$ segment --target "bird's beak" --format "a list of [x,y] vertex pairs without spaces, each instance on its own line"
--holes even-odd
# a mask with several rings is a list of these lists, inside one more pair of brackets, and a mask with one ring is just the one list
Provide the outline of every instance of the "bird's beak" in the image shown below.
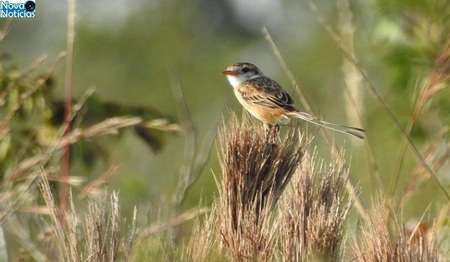
[[233,76],[237,75],[237,72],[236,71],[226,70],[222,72],[223,75],[228,76]]

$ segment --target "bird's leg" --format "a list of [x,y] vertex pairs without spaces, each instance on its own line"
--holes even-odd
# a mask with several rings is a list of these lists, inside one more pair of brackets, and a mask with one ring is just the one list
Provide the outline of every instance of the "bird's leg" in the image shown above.
[[264,124],[266,135],[267,141],[273,144],[277,144],[272,142],[278,141],[277,140],[278,136],[279,138],[279,133],[280,129],[279,125],[276,125]]
[[269,138],[271,135],[273,131],[272,130],[274,129],[274,125],[269,124],[265,123],[264,124],[264,128],[266,137]]
[[263,125],[266,137],[268,137],[270,133],[271,127],[272,129],[272,125],[264,123]]
[[272,135],[274,139],[278,138],[279,136],[280,130],[280,126],[276,124],[277,125],[272,126]]

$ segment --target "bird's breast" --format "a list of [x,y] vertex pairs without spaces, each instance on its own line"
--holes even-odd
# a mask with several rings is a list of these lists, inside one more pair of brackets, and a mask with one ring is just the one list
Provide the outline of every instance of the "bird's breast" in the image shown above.
[[238,100],[247,111],[256,118],[263,122],[267,124],[274,125],[280,123],[285,124],[288,118],[284,116],[285,110],[282,108],[277,108],[269,107],[248,102],[242,96],[242,95],[236,87],[234,92]]

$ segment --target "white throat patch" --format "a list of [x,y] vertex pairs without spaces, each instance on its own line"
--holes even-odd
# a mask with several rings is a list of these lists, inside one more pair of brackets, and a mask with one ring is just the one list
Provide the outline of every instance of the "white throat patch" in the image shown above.
[[257,74],[249,77],[250,76],[242,75],[227,75],[227,78],[232,87],[235,88],[237,87],[244,82],[248,80],[254,79],[259,77],[261,76]]
[[241,75],[241,78],[240,76],[228,75],[227,78],[231,86],[234,88],[238,87],[241,83],[247,80],[248,79],[243,79]]

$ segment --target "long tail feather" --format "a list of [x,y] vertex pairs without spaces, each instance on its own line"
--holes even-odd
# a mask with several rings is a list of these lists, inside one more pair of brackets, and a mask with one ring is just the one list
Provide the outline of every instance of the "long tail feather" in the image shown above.
[[361,139],[364,139],[363,132],[364,134],[365,130],[361,128],[340,125],[324,121],[321,120],[305,112],[293,111],[288,114],[288,116],[297,118],[311,123],[331,130],[342,133],[351,135]]

